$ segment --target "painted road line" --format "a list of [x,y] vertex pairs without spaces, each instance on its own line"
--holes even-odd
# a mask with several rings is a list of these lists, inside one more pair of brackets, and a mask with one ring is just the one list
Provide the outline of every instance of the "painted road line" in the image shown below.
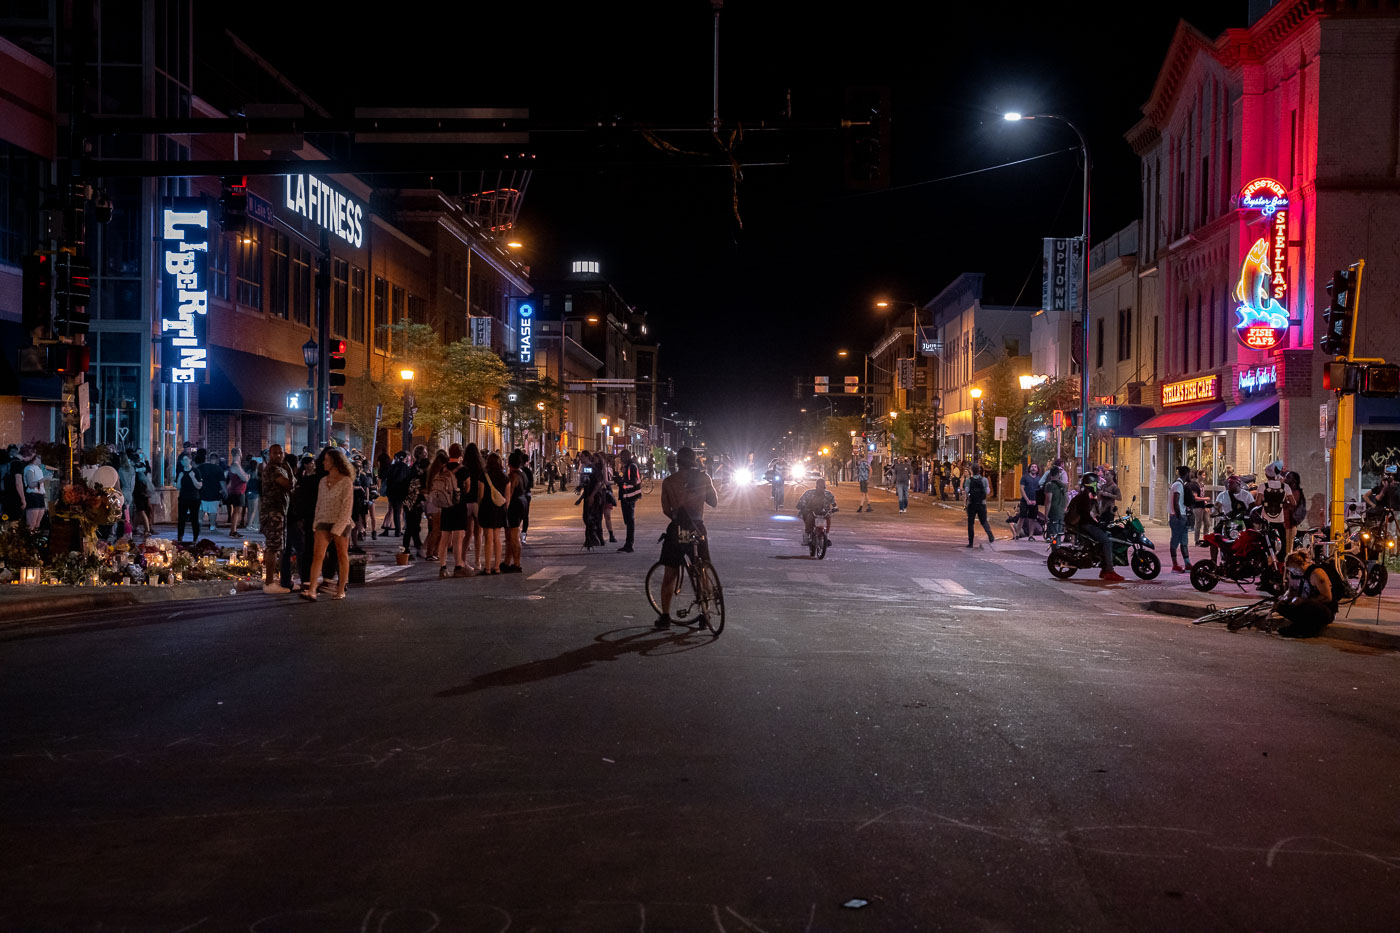
[[969,596],[974,595],[959,583],[953,580],[924,578],[914,578],[914,582],[920,586],[931,591],[953,596]]
[[828,574],[819,572],[788,572],[786,575],[790,582],[799,583],[805,583],[825,585],[831,585],[832,582]]
[[1009,610],[1002,608],[982,606],[960,605],[950,605],[946,608],[976,611],[1005,612]]
[[526,578],[531,581],[553,581],[565,576],[575,574],[584,570],[583,565],[571,566],[547,566],[532,574]]
[[365,582],[367,583],[382,579],[387,577],[406,572],[411,569],[411,565],[384,565],[380,566],[371,566],[366,569]]

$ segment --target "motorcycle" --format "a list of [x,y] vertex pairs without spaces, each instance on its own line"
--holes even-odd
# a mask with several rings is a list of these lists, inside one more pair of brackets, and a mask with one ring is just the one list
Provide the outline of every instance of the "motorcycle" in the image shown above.
[[814,525],[814,529],[811,535],[804,534],[803,543],[809,547],[809,556],[820,560],[824,558],[830,543],[829,534],[831,519],[831,512],[817,513],[817,520]]
[[[1130,504],[1122,516],[1102,526],[1108,531],[1112,547],[1114,566],[1129,566],[1137,577],[1144,580],[1154,580],[1161,572],[1161,561],[1154,552],[1154,544],[1146,534],[1143,526]],[[1067,532],[1052,549],[1047,559],[1047,569],[1058,579],[1069,579],[1079,569],[1087,569],[1099,566],[1101,559],[1100,545],[1092,539]]]
[[1251,521],[1233,538],[1227,537],[1223,531],[1216,531],[1206,535],[1205,540],[1215,554],[1219,555],[1218,559],[1205,558],[1194,563],[1189,569],[1191,584],[1200,592],[1210,592],[1221,579],[1241,584],[1257,582],[1260,589],[1273,595],[1280,595],[1284,589],[1284,582],[1270,537],[1261,530],[1257,507],[1251,513]]

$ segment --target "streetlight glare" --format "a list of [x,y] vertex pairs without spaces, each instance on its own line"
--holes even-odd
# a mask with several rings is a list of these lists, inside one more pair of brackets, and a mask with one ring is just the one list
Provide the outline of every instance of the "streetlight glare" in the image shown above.
[[400,376],[402,380],[407,381],[413,380],[415,375],[415,370],[406,368],[400,370]]
[[892,420],[897,419],[898,415],[898,411],[891,410],[889,414]]
[[890,303],[884,300],[880,300],[876,302],[876,307],[883,308],[888,307]]
[[517,240],[511,240],[506,244],[509,248],[513,249],[517,249],[522,248],[524,244]]
[[980,387],[975,387],[970,390],[970,394],[973,399],[979,399],[983,396],[983,391]]
[[845,357],[849,354],[847,350],[841,349],[843,350],[838,350],[837,355],[840,357]]
[[1019,121],[1024,118],[1021,113],[1013,111],[1004,114],[1004,120],[1011,122]]

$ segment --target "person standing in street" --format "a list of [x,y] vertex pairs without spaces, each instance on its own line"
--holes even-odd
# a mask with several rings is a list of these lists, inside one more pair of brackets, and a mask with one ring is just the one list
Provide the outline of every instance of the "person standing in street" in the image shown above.
[[201,507],[201,494],[202,480],[187,455],[181,454],[177,464],[177,535],[176,544],[181,546],[187,520],[192,524],[192,543],[197,542],[199,535],[199,511]]
[[239,529],[244,517],[249,476],[244,468],[241,448],[234,447],[230,454],[227,476],[227,492],[226,499],[229,509],[229,536],[233,538],[243,537]]
[[267,461],[261,468],[260,477],[262,491],[259,501],[259,526],[264,537],[264,593],[288,593],[290,589],[278,585],[274,580],[274,574],[278,572],[282,552],[286,546],[286,516],[293,479],[291,470],[285,462],[283,448],[276,443],[269,447]]
[[1041,485],[1046,494],[1047,522],[1046,535],[1049,540],[1059,541],[1064,532],[1064,519],[1068,498],[1068,476],[1061,459],[1056,459],[1047,473]]
[[[328,550],[333,547],[337,558],[337,587],[331,598],[345,599],[349,570],[349,534],[353,524],[352,513],[354,505],[354,472],[343,450],[330,446],[322,455],[326,474],[319,482],[314,521],[315,539],[311,562],[311,579],[322,566]],[[314,584],[300,595],[313,603],[317,598],[317,588]]]
[[[1178,478],[1171,484],[1169,494],[1169,526],[1171,534],[1169,548],[1172,559],[1172,572],[1181,573],[1189,572],[1190,562],[1188,551],[1188,542],[1191,524],[1191,504],[1189,487],[1191,471],[1188,466],[1182,465],[1177,468]],[[1181,563],[1176,562],[1179,547]]]
[[979,521],[987,536],[988,543],[993,543],[995,539],[988,522],[986,506],[986,500],[989,493],[989,485],[980,466],[974,466],[965,486],[964,500],[967,519],[968,543],[966,547],[971,549],[974,545],[974,521]]
[[621,454],[621,461],[617,476],[619,501],[626,533],[624,545],[618,549],[619,552],[632,553],[634,548],[635,526],[635,508],[642,491],[640,471],[629,450],[624,449]]
[[867,452],[863,452],[856,458],[855,467],[855,476],[858,482],[861,499],[856,511],[858,513],[862,511],[868,512],[872,511],[869,502],[868,494],[871,466]]
[[[210,533],[216,530],[219,507],[225,498],[224,483],[224,471],[216,461],[209,459],[207,450],[198,447],[195,454],[195,471],[200,478],[199,495],[199,516],[208,515]],[[194,538],[198,540],[200,529],[200,523],[197,517],[194,529]]]
[[1019,521],[1021,536],[1029,540],[1035,540],[1033,533],[1038,513],[1038,497],[1040,493],[1040,478],[1038,465],[1032,462],[1021,480],[1021,495],[1019,503]]
[[893,465],[893,481],[897,497],[899,514],[904,514],[908,506],[910,475],[910,464],[908,458],[896,459]]

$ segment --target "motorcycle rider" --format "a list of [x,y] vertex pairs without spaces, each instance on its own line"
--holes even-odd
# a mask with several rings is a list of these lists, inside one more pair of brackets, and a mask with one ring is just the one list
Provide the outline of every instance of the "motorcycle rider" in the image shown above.
[[[1214,506],[1216,519],[1214,526],[1217,533],[1231,540],[1247,522],[1249,511],[1254,504],[1254,498],[1244,486],[1240,476],[1232,473],[1227,478],[1226,489],[1217,495]],[[1212,562],[1218,562],[1218,547],[1212,542],[1210,549]]]
[[837,510],[836,501],[833,494],[828,490],[825,478],[818,478],[813,488],[803,493],[796,505],[805,526],[804,544],[809,543],[814,534],[816,519]]
[[1075,533],[1098,543],[1101,550],[1101,568],[1100,579],[1111,582],[1121,581],[1125,579],[1113,570],[1112,543],[1108,531],[1095,520],[1094,513],[1098,490],[1098,476],[1091,472],[1083,474],[1079,486],[1079,494],[1071,499],[1065,514],[1067,527]]

